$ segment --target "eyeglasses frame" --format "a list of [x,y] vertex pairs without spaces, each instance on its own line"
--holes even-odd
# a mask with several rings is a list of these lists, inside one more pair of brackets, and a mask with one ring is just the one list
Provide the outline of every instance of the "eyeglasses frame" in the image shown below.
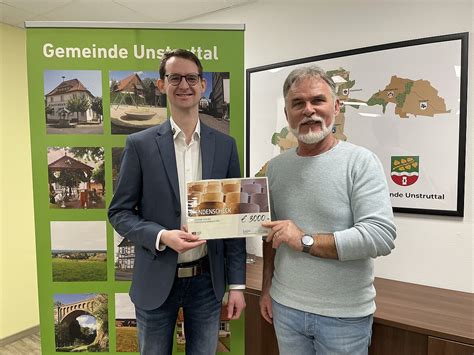
[[[171,73],[169,74],[165,74],[165,78],[167,78],[170,85],[175,86],[179,86],[184,78],[187,84],[191,86],[195,86],[199,83],[199,79],[203,80],[202,79],[202,75],[198,73],[189,73],[185,75],[183,75],[175,73]],[[189,83],[187,77],[187,76],[191,75],[197,75],[198,79],[198,81],[194,85]],[[176,84],[171,83],[171,82],[168,77],[170,76],[173,75],[180,76],[180,79],[178,83]]]

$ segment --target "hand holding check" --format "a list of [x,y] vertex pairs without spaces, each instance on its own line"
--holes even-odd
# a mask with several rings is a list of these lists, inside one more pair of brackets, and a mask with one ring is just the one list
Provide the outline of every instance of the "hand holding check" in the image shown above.
[[305,234],[293,221],[289,220],[281,220],[279,221],[263,222],[261,226],[268,228],[272,228],[266,238],[266,243],[272,242],[272,246],[275,250],[283,243],[287,244],[291,248],[297,251],[302,251],[301,237]]

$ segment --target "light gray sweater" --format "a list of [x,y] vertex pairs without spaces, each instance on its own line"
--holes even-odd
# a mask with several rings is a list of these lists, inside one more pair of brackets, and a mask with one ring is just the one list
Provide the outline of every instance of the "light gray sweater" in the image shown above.
[[299,157],[293,148],[281,154],[270,161],[267,172],[272,210],[272,220],[292,220],[305,232],[310,234],[323,233],[334,233],[339,260],[324,259],[290,249],[284,244],[277,250],[275,258],[275,269],[270,294],[275,301],[289,307],[321,315],[333,317],[359,317],[371,314],[375,311],[375,290],[373,284],[373,258],[389,254],[394,247],[396,232],[386,179],[380,162],[376,155],[364,148],[345,142],[341,142],[325,153],[311,157]]

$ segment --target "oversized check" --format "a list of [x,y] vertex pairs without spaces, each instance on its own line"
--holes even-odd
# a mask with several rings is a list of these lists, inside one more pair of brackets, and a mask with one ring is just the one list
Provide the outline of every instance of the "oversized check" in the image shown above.
[[262,227],[260,223],[270,220],[270,207],[267,177],[261,178],[251,178],[208,180],[204,180],[187,183],[187,219],[188,231],[198,236],[202,239],[214,239],[240,237],[260,237],[268,234],[268,230]]

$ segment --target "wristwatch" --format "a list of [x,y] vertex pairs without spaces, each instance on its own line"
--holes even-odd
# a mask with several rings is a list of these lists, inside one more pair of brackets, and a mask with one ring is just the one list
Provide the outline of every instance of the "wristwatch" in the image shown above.
[[312,235],[306,234],[304,234],[301,238],[301,243],[303,247],[303,252],[308,253],[310,252],[310,250],[314,243],[314,239]]

